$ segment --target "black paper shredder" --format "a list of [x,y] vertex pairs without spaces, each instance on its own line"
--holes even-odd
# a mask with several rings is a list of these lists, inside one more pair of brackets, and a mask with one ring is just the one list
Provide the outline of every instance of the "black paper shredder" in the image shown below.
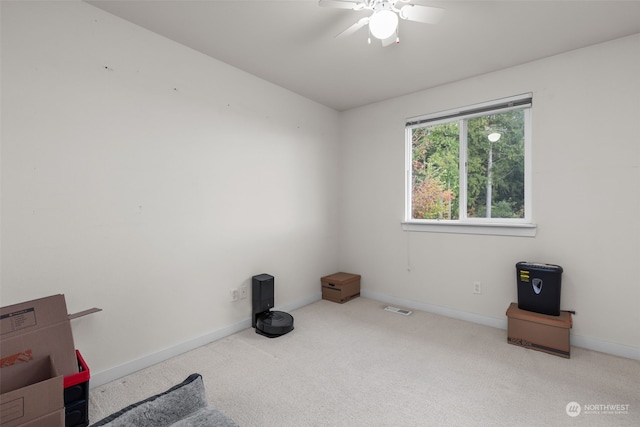
[[556,316],[560,315],[561,279],[562,278],[563,268],[557,265],[522,261],[516,264],[517,276],[517,284],[518,306],[519,309]]

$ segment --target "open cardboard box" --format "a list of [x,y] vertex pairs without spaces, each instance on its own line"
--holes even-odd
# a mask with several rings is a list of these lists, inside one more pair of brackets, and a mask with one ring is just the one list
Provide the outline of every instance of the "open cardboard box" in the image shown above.
[[[91,309],[75,315],[68,315],[64,295],[59,294],[0,308],[0,371],[2,382],[0,421],[0,427],[10,427],[26,425],[33,426],[41,425],[49,427],[64,424],[63,382],[65,377],[73,376],[79,373],[78,361],[69,319],[94,312],[100,309]],[[15,402],[21,404],[21,409],[16,414],[14,406]]]
[[51,357],[46,357],[0,368],[0,424],[4,427],[29,426],[64,426],[63,377],[58,373]]

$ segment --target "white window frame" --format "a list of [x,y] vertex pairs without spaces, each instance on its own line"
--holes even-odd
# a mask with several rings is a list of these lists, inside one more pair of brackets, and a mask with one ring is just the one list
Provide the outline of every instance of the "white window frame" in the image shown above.
[[[471,118],[485,115],[492,111],[491,107],[506,106],[494,112],[504,112],[513,109],[522,109],[522,105],[507,106],[531,98],[533,94],[529,93],[468,106],[458,109],[454,109],[408,119],[405,134],[405,216],[402,226],[403,230],[411,231],[495,235],[534,237],[538,226],[533,222],[532,155],[532,105],[524,109],[525,118],[524,122],[524,197],[525,209],[524,218],[467,218],[466,213],[467,205],[466,201],[467,183],[466,163],[467,157],[467,141],[466,120]],[[412,132],[414,128],[424,126],[421,122],[428,120],[430,125],[448,122],[452,121],[452,115],[459,119],[460,144],[459,157],[460,173],[460,192],[459,197],[464,203],[460,203],[459,220],[417,219],[412,219],[412,161],[413,157]]]

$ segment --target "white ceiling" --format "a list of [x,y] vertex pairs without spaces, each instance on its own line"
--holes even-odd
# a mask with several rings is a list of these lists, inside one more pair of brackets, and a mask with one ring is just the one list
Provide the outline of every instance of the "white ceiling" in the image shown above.
[[488,1],[474,0],[448,0],[444,1],[412,0],[412,3],[440,7],[447,10],[443,19],[437,26],[401,20],[399,28],[400,43],[385,47],[375,42],[368,44],[366,27],[348,38],[335,39],[336,35],[364,16],[368,16],[368,12],[318,7],[318,0],[231,0],[86,0],[90,4],[233,66],[337,110],[341,111],[489,72],[640,32],[640,1],[548,0],[529,1],[517,0]]

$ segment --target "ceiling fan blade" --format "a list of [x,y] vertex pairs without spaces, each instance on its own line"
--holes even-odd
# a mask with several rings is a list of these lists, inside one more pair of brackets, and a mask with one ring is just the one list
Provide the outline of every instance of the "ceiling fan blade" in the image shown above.
[[342,32],[337,35],[336,34],[336,38],[340,38],[348,36],[354,33],[361,28],[366,25],[369,21],[369,17],[364,17]]
[[419,5],[407,4],[400,9],[400,17],[403,19],[418,22],[432,24],[437,24],[443,17],[445,10],[440,8]]
[[319,0],[319,6],[323,7],[336,8],[346,9],[361,10],[364,8],[365,4],[361,1],[337,0]]

